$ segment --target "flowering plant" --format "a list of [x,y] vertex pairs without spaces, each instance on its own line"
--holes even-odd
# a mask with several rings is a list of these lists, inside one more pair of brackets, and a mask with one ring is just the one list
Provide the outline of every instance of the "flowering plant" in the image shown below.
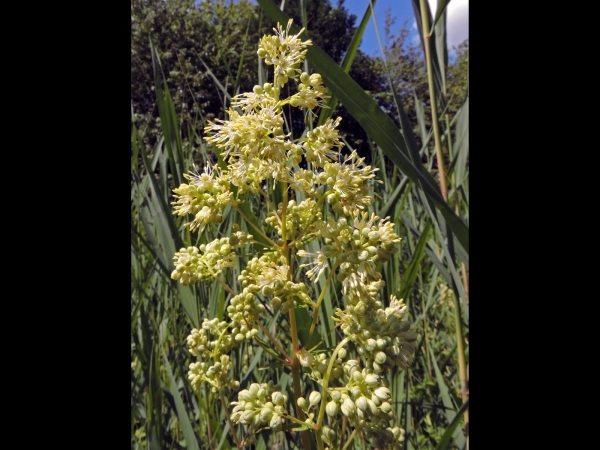
[[[265,428],[300,431],[303,448],[309,449],[312,431],[319,450],[341,448],[344,439],[370,439],[377,448],[401,448],[405,432],[395,424],[387,373],[395,366],[405,369],[411,364],[416,336],[404,318],[405,305],[392,294],[387,305],[378,297],[384,283],[377,264],[387,262],[397,250],[400,240],[388,218],[382,219],[367,211],[372,202],[371,183],[375,181],[375,170],[354,152],[342,156],[343,145],[337,127],[341,119],[330,120],[293,141],[284,130],[283,106],[305,109],[309,115],[316,106],[323,106],[328,93],[319,74],[310,75],[300,69],[311,41],[290,34],[291,20],[285,30],[278,24],[274,35],[262,37],[257,54],[274,67],[273,81],[234,98],[226,120],[209,121],[207,140],[220,150],[227,167],[223,169],[207,164],[204,171],[184,175],[189,182],[175,189],[174,214],[194,217],[187,225],[193,231],[224,221],[223,212],[228,205],[238,210],[245,192],[264,196],[270,207],[265,221],[278,235],[273,237],[249,220],[260,241],[235,225],[231,234],[203,245],[183,248],[175,254],[172,278],[186,285],[215,278],[230,295],[224,320],[205,318],[201,329],[193,329],[187,340],[190,353],[198,358],[189,368],[189,380],[196,391],[204,382],[227,403],[225,397],[238,391],[231,413],[224,407],[238,449],[251,442],[255,433]],[[293,385],[293,405],[280,385],[273,383],[251,383],[240,391],[240,378],[234,371],[235,348],[245,342],[267,348],[265,338],[271,341],[270,353],[283,370],[291,370]],[[341,286],[343,302],[332,317],[344,336],[334,349],[322,349],[322,342],[309,348],[319,316],[319,310],[334,276]],[[278,311],[289,318],[289,352],[285,351],[286,339],[279,339],[263,325],[265,315]],[[261,255],[250,259],[232,287],[219,275],[234,265],[247,246],[260,246]],[[295,276],[297,264],[306,270],[304,278],[314,282],[326,274],[325,284],[315,302],[311,294],[314,290]],[[313,311],[307,339],[300,339],[298,316],[302,307]],[[284,201],[272,206],[266,191],[281,185]],[[291,81],[298,83],[298,93],[281,100],[281,88]],[[339,431],[342,424],[354,428],[349,438]],[[233,423],[243,425],[245,436],[241,441]],[[310,243],[318,251],[306,251]]]

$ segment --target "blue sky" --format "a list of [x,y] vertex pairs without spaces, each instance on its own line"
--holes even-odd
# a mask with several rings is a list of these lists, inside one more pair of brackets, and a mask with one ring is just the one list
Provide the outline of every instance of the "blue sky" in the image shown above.
[[[377,0],[375,4],[375,15],[382,44],[385,45],[384,25],[386,8],[390,9],[392,17],[396,17],[391,33],[396,34],[404,22],[408,18],[408,26],[411,31],[414,42],[418,42],[418,38],[412,5],[412,0]],[[448,46],[450,50],[468,37],[468,0],[451,0],[448,6],[448,17],[447,21],[448,33]],[[363,52],[370,55],[381,55],[372,16],[366,29],[360,47]],[[358,26],[369,4],[369,0],[344,0],[344,7],[352,14],[357,16],[356,25]],[[437,6],[437,0],[429,0],[433,15]],[[330,0],[333,6],[337,4],[337,0]]]

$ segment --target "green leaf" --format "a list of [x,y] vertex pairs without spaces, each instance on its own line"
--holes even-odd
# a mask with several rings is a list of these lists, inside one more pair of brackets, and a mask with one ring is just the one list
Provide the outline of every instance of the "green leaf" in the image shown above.
[[449,426],[444,433],[437,446],[435,450],[446,450],[450,443],[451,438],[460,422],[460,420],[465,412],[468,408],[469,404],[469,398],[467,398],[466,402],[463,404],[452,421]]
[[308,341],[309,333],[312,322],[312,317],[308,312],[306,308],[296,307],[295,310],[295,314],[298,331],[299,340],[303,348],[310,349],[317,345],[322,339],[315,327],[313,334]]
[[[352,39],[340,65],[344,72],[348,73],[356,55],[358,48],[371,15],[372,7],[373,9],[377,0],[372,0],[368,6],[358,27]],[[326,121],[332,114],[338,103],[338,98],[333,94],[327,102],[327,108],[323,108],[320,113],[317,126],[321,126],[324,125]]]
[[166,370],[170,381],[169,390],[174,399],[177,415],[187,446],[186,448],[190,450],[199,450],[198,441],[192,427],[189,417],[182,400],[174,378],[172,372],[169,362],[163,349],[161,348],[165,363]]
[[425,252],[426,245],[429,238],[429,235],[432,229],[432,223],[428,222],[420,237],[416,248],[414,251],[411,261],[404,274],[400,286],[402,287],[398,298],[404,299],[408,299],[411,291],[412,291],[420,266],[421,260]]
[[436,14],[432,28],[432,30],[441,18],[443,13],[445,12],[447,7],[451,0],[439,0],[436,10]]
[[[442,400],[443,403],[446,408],[444,412],[449,423],[452,424],[457,415],[455,411],[455,407],[451,399],[443,376],[437,364],[435,355],[431,347],[429,347],[429,352],[430,350],[432,364],[435,371],[436,379]],[[457,445],[460,449],[464,449],[466,445],[465,438],[462,430],[454,428],[453,436]]]
[[172,98],[168,88],[157,51],[150,38],[150,42],[155,82],[155,87],[157,102],[161,124],[165,139],[165,145],[167,149],[169,160],[169,164],[174,184],[178,187],[183,181],[183,147],[176,115]]

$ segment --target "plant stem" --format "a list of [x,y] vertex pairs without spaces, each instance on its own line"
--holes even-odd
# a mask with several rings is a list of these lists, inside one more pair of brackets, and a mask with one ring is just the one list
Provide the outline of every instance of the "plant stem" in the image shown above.
[[317,435],[320,431],[324,416],[326,407],[327,392],[329,380],[334,364],[337,358],[337,354],[342,347],[351,339],[347,337],[341,341],[335,349],[330,359],[329,365],[325,374],[322,385],[323,389],[323,393],[318,417],[315,428]]
[[279,343],[268,331],[268,330],[260,321],[256,320],[256,322],[258,325],[269,339],[277,348],[284,357],[290,364],[292,362],[292,358],[286,353]]
[[[463,405],[467,400],[469,393],[468,383],[466,369],[466,359],[464,351],[463,333],[461,319],[461,310],[460,301],[454,293],[453,298],[456,311],[455,317],[455,321],[457,344],[457,348],[459,360],[459,374],[461,386],[461,393]],[[468,409],[464,412],[465,426],[466,430],[468,430],[469,422]],[[467,432],[466,440],[467,450],[469,447],[469,437]]]
[[234,296],[238,295],[223,281],[214,273],[213,273],[211,268],[209,266],[209,269],[211,272],[214,278],[230,293]]
[[[300,366],[297,354],[299,347],[298,332],[295,314],[295,309],[293,305],[289,310],[290,325],[291,327],[292,346],[291,353],[292,357],[291,364],[292,377],[294,393],[294,403],[297,417],[300,421],[304,421],[306,417],[304,413],[297,403],[297,399],[302,396]],[[289,265],[289,249],[287,239],[287,215],[288,193],[288,184],[282,182],[281,185],[283,189],[282,216],[281,215],[282,225],[282,236],[283,244],[281,251],[285,259],[285,263]],[[310,450],[310,441],[308,433],[300,433],[304,450]],[[292,274],[290,269],[288,276],[291,282]],[[294,301],[288,297],[288,301]]]
[[266,236],[266,234],[252,223],[246,216],[237,206],[238,205],[233,205],[233,206],[240,214],[252,228],[265,238],[272,246],[276,246],[276,243]]
[[317,320],[319,308],[323,300],[329,284],[331,280],[334,273],[341,263],[341,261],[338,261],[331,270],[320,295],[314,308],[311,326],[309,331],[309,335],[306,343],[310,342],[310,338],[311,338],[315,328]]
[[342,450],[346,450],[346,449],[348,446],[352,441],[355,436],[358,429],[356,427],[351,434],[347,442],[342,449]]
[[340,435],[341,436],[340,441],[340,448],[345,448],[344,443],[344,438],[346,430],[347,422],[347,416],[344,415],[343,418],[342,425],[342,429]]
[[239,440],[235,431],[235,429],[231,420],[228,407],[227,408],[228,403],[226,402],[225,397],[222,390],[220,392],[220,397],[222,402],[226,417],[228,423],[232,434],[236,443],[238,450],[242,450],[242,445]]
[[427,4],[426,0],[420,0],[420,6],[422,22],[422,28],[424,36],[424,42],[428,81],[431,107],[432,121],[435,142],[436,154],[437,159],[441,193],[445,201],[448,202],[448,192],[446,180],[445,167],[442,152],[441,142],[438,119],[437,104],[435,93],[431,57],[430,40],[431,36],[426,33],[429,28],[429,21]]

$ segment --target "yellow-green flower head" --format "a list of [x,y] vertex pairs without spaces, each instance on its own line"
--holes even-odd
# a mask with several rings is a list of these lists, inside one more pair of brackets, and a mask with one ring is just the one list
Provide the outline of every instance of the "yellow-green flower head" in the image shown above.
[[254,111],[258,111],[264,108],[276,106],[277,100],[274,95],[273,88],[266,91],[263,87],[256,85],[251,92],[243,93],[234,97],[232,101],[232,107],[239,107],[246,115]]
[[231,418],[235,423],[239,423],[253,427],[255,429],[268,423],[271,428],[276,429],[281,428],[281,417],[286,413],[285,406],[288,397],[280,392],[275,390],[271,382],[259,384],[257,383],[252,383],[249,388],[239,392],[238,397],[238,401],[230,404],[234,406],[232,413]]
[[[190,364],[189,368],[188,377],[194,390],[199,390],[201,384],[205,382],[210,383],[212,391],[228,387],[237,389],[239,382],[229,377],[230,364],[230,360],[227,354],[233,346],[234,342],[228,331],[229,325],[224,321],[220,321],[216,319],[209,320],[205,318],[201,330],[193,329],[187,340],[190,353],[198,358],[197,362]],[[211,341],[208,335],[212,335],[216,339]]]
[[325,86],[322,85],[322,79],[319,73],[315,73],[309,76],[307,72],[303,72],[300,78],[301,82],[298,88],[298,92],[288,99],[291,106],[305,108],[313,109],[317,106],[324,106],[324,100],[330,97],[325,94],[329,91]]
[[302,145],[305,151],[306,160],[317,167],[322,168],[325,164],[337,160],[341,150],[344,144],[341,142],[337,127],[341,120],[340,116],[334,121],[328,118],[324,125],[317,127],[313,130],[308,132],[306,137]]
[[233,196],[229,188],[229,181],[221,175],[215,176],[213,167],[207,164],[203,173],[195,171],[183,176],[192,182],[189,184],[181,184],[178,188],[174,189],[174,196],[176,201],[171,203],[174,207],[174,214],[181,216],[188,214],[194,215],[194,220],[187,224],[192,231],[197,228],[202,231],[207,224],[214,223],[221,223],[223,220],[222,211],[227,205],[232,203]]
[[[289,200],[286,211],[286,231],[288,240],[294,240],[298,232],[304,232],[305,235],[311,233],[315,227],[313,222],[321,220],[322,214],[316,202],[312,199],[307,199],[297,205],[295,200]],[[265,222],[275,228],[280,236],[282,235],[282,222],[280,217],[282,216],[282,203],[280,203],[277,211],[273,211],[269,212]]]
[[173,257],[175,266],[175,270],[171,273],[171,278],[179,281],[184,285],[192,284],[200,280],[209,279],[217,275],[225,268],[234,266],[236,256],[229,242],[229,238],[221,238],[199,247],[191,246],[186,248],[182,248]]
[[313,171],[298,168],[292,173],[291,188],[305,193],[307,196],[314,197],[318,197],[319,194],[317,188],[318,179]]
[[290,182],[290,173],[286,163],[291,145],[285,141],[282,112],[273,106],[266,106],[247,114],[241,115],[234,110],[229,110],[230,120],[218,120],[221,124],[210,123],[206,130],[214,134],[204,138],[219,148],[224,150],[223,155],[229,163],[227,174],[229,181],[240,188],[240,193],[250,190],[256,192],[262,188],[262,182],[269,178],[285,182]]
[[309,257],[309,256],[313,258],[312,262],[300,265],[299,267],[301,268],[313,266],[310,270],[306,272],[306,276],[312,281],[316,282],[324,271],[325,269],[329,267],[327,259],[325,255],[322,250],[315,253],[307,252],[303,250],[299,250],[296,254],[300,257]]
[[[219,148],[225,150],[223,154],[226,158],[232,153],[234,157],[242,154],[255,157],[264,157],[265,147],[275,144],[282,147],[284,143],[284,136],[282,127],[284,122],[280,113],[274,106],[268,106],[250,114],[240,115],[236,110],[228,110],[229,120],[217,120],[221,125],[209,121],[206,131],[213,134],[205,137],[206,141],[214,144]],[[279,161],[285,161],[285,152],[275,159]]]
[[374,178],[377,170],[363,164],[364,158],[359,158],[355,150],[345,160],[343,164],[339,163],[326,163],[324,166],[324,171],[319,174],[319,180],[324,184],[331,186],[327,200],[334,211],[343,213],[344,215],[349,216],[357,209],[363,209],[371,204],[373,198],[367,185],[368,180]]
[[274,27],[275,35],[268,36],[266,35],[261,39],[257,53],[259,57],[264,59],[266,64],[275,66],[275,84],[282,87],[288,80],[288,78],[296,78],[301,72],[299,68],[305,58],[307,46],[312,44],[311,40],[303,41],[298,36],[304,31],[303,27],[298,34],[291,36],[289,31],[293,21],[290,19],[284,32],[279,22],[276,29]]

